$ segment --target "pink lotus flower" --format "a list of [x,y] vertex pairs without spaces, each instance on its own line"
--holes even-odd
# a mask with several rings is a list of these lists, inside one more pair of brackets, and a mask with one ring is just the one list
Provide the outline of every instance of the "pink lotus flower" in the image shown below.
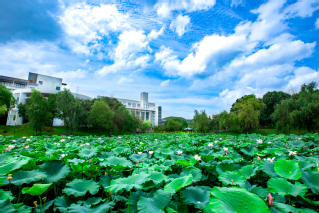
[[139,160],[137,160],[136,163],[139,164]]
[[149,153],[151,156],[154,152],[153,151],[149,151]]
[[92,159],[89,159],[89,163],[92,163]]
[[215,142],[217,145],[218,141],[217,140],[213,142]]
[[17,140],[12,140],[13,143],[17,142],[15,141]]
[[261,159],[258,155],[257,160],[260,161],[261,161]]
[[226,157],[228,155],[227,151],[226,153]]
[[223,149],[226,153],[228,150],[228,148],[224,147]]
[[26,145],[23,144],[22,146],[24,147]]
[[154,140],[157,141],[157,139]]
[[269,193],[267,198],[269,206],[273,206],[273,199],[271,193]]
[[139,156],[140,154],[141,156],[142,152],[137,152]]
[[179,155],[180,155],[184,152],[179,150],[178,150],[177,153]]
[[27,149],[29,149],[29,146],[24,147]]
[[28,141],[32,141],[30,139],[26,139]]
[[201,157],[196,154],[194,157],[196,161],[200,161],[201,159]]
[[65,140],[63,139],[61,139],[60,142],[65,142]]

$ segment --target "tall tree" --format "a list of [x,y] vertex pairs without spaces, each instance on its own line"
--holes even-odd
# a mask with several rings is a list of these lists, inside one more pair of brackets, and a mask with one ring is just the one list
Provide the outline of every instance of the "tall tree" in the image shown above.
[[236,124],[241,127],[241,132],[243,127],[246,128],[248,134],[248,129],[252,128],[254,126],[258,126],[259,122],[260,111],[265,107],[265,105],[261,100],[256,98],[255,95],[248,95],[250,96],[245,96],[236,103],[235,104],[233,108],[233,112],[231,113],[236,113],[237,115],[236,119],[238,123]]
[[64,126],[66,129],[66,134],[70,134],[73,130],[75,132],[79,125],[79,122],[81,118],[81,116],[84,116],[84,108],[80,105],[80,100],[75,98],[69,90],[65,89],[64,90],[57,93],[56,102],[57,104],[58,116],[62,121],[63,119]]
[[99,133],[101,136],[101,129],[111,129],[113,124],[112,119],[113,121],[114,114],[107,104],[102,100],[96,100],[95,99],[94,104],[88,114],[89,114],[89,117],[92,124],[99,129]]
[[262,101],[265,103],[265,107],[261,112],[260,118],[259,121],[261,125],[270,125],[272,122],[270,117],[271,115],[275,110],[275,108],[273,108],[283,100],[289,99],[291,96],[290,94],[280,91],[273,91],[271,92],[267,92],[267,93],[263,95]]
[[152,126],[151,121],[147,120],[146,120],[144,121],[143,121],[141,129],[142,131],[146,131],[150,130]]
[[231,123],[231,118],[230,113],[229,113],[225,110],[223,111],[218,115],[219,121],[219,126],[220,130],[225,129],[230,127]]
[[205,135],[206,132],[208,132],[208,126],[210,121],[205,111],[206,110],[199,112],[196,110],[195,109],[195,114],[193,118],[192,124],[192,128],[197,132],[203,133]]
[[31,88],[32,92],[29,100],[29,104],[26,107],[26,114],[28,118],[29,122],[29,124],[34,131],[35,131],[35,135],[37,135],[37,131],[41,131],[42,127],[46,126],[52,117],[52,115],[48,109],[49,105],[48,101],[41,93],[41,92],[33,88]]
[[0,111],[0,115],[4,115],[10,108],[10,107],[14,106],[14,105],[16,101],[11,91],[7,89],[5,85],[0,84],[0,105],[1,109]]
[[284,100],[279,103],[281,104],[277,104],[274,111],[271,115],[271,119],[277,124],[275,126],[278,131],[286,134],[290,133],[290,132],[293,128],[293,122],[291,114],[295,107],[295,103],[293,99],[291,97],[290,99]]

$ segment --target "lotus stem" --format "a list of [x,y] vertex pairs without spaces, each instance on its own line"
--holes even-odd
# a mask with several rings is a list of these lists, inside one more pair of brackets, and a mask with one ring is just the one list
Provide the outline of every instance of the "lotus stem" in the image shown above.
[[41,213],[43,212],[42,205],[42,200],[40,196],[38,196],[40,201]]
[[130,212],[130,201],[131,193],[131,189],[130,192],[128,204],[128,213]]

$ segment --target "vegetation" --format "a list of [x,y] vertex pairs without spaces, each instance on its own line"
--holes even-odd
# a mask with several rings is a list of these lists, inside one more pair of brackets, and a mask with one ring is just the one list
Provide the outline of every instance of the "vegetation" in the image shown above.
[[183,129],[188,127],[188,123],[184,120],[179,118],[168,118],[165,122],[164,129],[169,132],[175,131],[179,131],[183,130]]
[[204,133],[202,134],[206,135],[204,134],[208,132],[209,123],[209,119],[205,111],[206,110],[199,112],[196,110],[195,109],[195,114],[192,122],[191,123],[191,127],[197,132]]
[[110,130],[113,124],[112,122],[114,115],[114,114],[105,102],[101,100],[96,100],[93,105],[91,111],[89,111],[89,116],[91,123],[99,129],[99,135],[101,135],[101,129],[106,129]]
[[0,116],[6,114],[7,112],[11,107],[12,105],[13,107],[16,101],[15,98],[14,98],[12,93],[4,85],[0,84]]
[[141,126],[141,130],[144,132],[146,132],[151,129],[152,125],[150,121],[149,120],[145,120],[145,122],[144,120]]
[[317,199],[319,195],[319,177],[317,160],[319,140],[318,134],[309,134],[301,136],[291,135],[273,135],[263,136],[255,134],[250,135],[242,134],[238,136],[210,134],[160,134],[148,133],[150,134],[122,135],[118,137],[44,136],[22,137],[0,137],[0,149],[5,151],[0,156],[0,204],[3,212],[143,212],[186,212],[222,213],[226,211],[230,213],[308,212],[313,213],[317,212]]

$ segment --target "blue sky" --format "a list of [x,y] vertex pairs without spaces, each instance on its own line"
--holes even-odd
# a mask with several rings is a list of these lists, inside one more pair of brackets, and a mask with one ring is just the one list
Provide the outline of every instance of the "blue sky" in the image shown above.
[[259,98],[268,91],[280,90],[288,92],[298,91],[301,84],[313,81],[319,82],[319,0],[192,0],[166,1],[162,0],[112,1],[53,1],[36,0],[32,1],[0,0],[0,74],[20,78],[27,78],[28,72],[34,72],[63,78],[71,90],[94,97],[102,95],[131,99],[139,99],[140,92],[149,92],[149,100],[163,107],[163,116],[180,116],[192,119],[194,109],[204,110],[211,115],[230,108],[231,104],[238,98],[253,93]]

